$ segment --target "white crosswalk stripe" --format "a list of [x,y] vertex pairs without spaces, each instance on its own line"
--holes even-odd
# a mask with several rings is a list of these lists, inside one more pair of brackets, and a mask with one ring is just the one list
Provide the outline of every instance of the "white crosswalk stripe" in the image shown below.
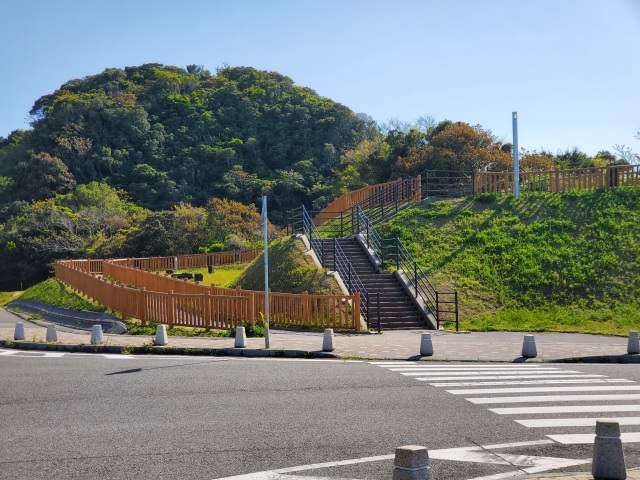
[[[575,370],[542,364],[474,364],[464,365],[377,362],[376,366],[415,380],[426,382],[431,386],[445,389],[450,394],[462,397],[473,404],[490,406],[489,411],[497,415],[520,416],[514,420],[523,427],[543,429],[546,436],[557,443],[576,444],[593,442],[596,417],[584,418],[585,413],[604,414],[608,417],[617,412],[631,412],[639,416],[621,416],[616,418],[622,428],[640,425],[640,385],[632,380],[620,378],[609,378],[605,375],[588,374]],[[623,442],[640,442],[640,432],[622,430]],[[549,415],[563,415],[567,418],[550,418]],[[521,403],[522,407],[508,407],[515,403]],[[545,402],[547,406],[534,406]],[[576,434],[575,429],[584,429]]]

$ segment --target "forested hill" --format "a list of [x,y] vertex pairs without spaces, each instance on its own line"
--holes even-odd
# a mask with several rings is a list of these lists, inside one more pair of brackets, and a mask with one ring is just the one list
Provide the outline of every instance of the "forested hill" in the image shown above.
[[214,75],[198,66],[189,66],[185,69],[157,64],[106,70],[100,74],[67,82],[56,91],[37,100],[31,112],[33,130],[13,132],[8,139],[0,139],[0,186],[2,202],[43,200],[70,191],[77,185],[99,180],[125,192],[135,204],[154,210],[168,209],[181,202],[204,206],[211,197],[221,197],[253,204],[265,192],[274,203],[274,211],[282,211],[305,202],[327,203],[331,196],[330,177],[343,152],[354,147],[366,137],[367,125],[347,107],[320,96],[311,89],[294,85],[291,79],[281,74],[243,67],[223,68]]

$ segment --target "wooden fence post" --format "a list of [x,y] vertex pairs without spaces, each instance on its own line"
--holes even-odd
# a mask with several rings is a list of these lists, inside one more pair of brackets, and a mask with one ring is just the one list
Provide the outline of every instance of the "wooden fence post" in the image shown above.
[[174,327],[175,321],[175,302],[174,293],[172,289],[168,294],[167,309],[167,322],[170,328]]
[[138,306],[139,317],[143,325],[147,323],[146,296],[145,287],[140,287],[138,296],[139,308]]
[[212,326],[213,325],[212,318],[212,298],[211,293],[212,292],[208,291],[205,296],[205,326],[206,330],[209,330]]
[[474,169],[473,174],[473,181],[472,190],[474,195],[477,195],[479,192],[479,174],[478,169]]
[[254,293],[250,293],[248,297],[248,318],[251,326],[254,327],[255,325],[255,295]]
[[303,290],[302,295],[302,314],[304,325],[311,326],[311,309],[310,309],[308,292]]

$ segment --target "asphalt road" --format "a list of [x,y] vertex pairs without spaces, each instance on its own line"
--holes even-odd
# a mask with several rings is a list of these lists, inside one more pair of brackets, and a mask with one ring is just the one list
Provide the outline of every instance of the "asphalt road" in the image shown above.
[[[450,388],[432,385],[434,379],[419,381],[420,376],[367,362],[182,357],[150,358],[32,352],[5,354],[0,350],[0,479],[66,478],[94,478],[215,479],[246,475],[246,479],[338,478],[343,479],[391,479],[394,447],[409,444],[425,445],[432,453],[433,479],[474,479],[497,473],[518,471],[521,456],[550,457],[577,460],[591,458],[591,444],[562,444],[549,440],[549,428],[529,428],[513,420],[532,417],[496,414],[489,410],[497,405],[472,403],[470,396],[449,393]],[[633,365],[545,365],[549,368],[606,376],[585,378],[632,380],[615,385],[634,386],[640,379],[640,369]],[[628,467],[640,466],[640,442],[624,444]],[[469,461],[478,451],[502,456],[503,462]],[[583,433],[593,430],[589,427],[566,427],[561,433]],[[540,403],[514,403],[498,407],[537,407]],[[640,399],[615,401],[616,405],[639,405]],[[623,427],[623,432],[640,432],[638,425]],[[333,466],[331,462],[359,459],[377,457]],[[566,466],[565,471],[585,470],[588,466]],[[604,416],[632,416],[639,412],[624,412]],[[575,417],[594,417],[592,413],[578,413]],[[444,451],[454,448],[470,448],[476,450]],[[399,367],[413,367],[405,362],[398,362]]]

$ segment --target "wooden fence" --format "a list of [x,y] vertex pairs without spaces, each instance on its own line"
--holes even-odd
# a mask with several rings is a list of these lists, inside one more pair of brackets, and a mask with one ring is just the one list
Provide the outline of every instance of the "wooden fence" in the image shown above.
[[[608,187],[630,186],[640,184],[640,165],[616,165],[612,166],[574,169],[566,170],[536,171],[520,171],[520,192],[537,191],[559,193],[571,190],[584,189],[596,189]],[[514,194],[514,172],[482,172],[475,170],[474,175],[473,190],[475,195],[485,193],[501,193]]]
[[119,265],[132,267],[147,270],[157,271],[171,269],[175,270],[182,269],[205,267],[209,265],[215,266],[226,265],[237,263],[247,263],[252,261],[262,253],[262,249],[247,249],[243,250],[188,255],[161,257],[132,258],[114,259],[109,261]]
[[57,279],[89,297],[126,317],[139,319],[144,323],[152,321],[173,326],[177,325],[191,327],[226,329],[245,324],[255,318],[252,299],[248,296],[233,296],[213,295],[209,293],[195,294],[183,294],[170,292],[159,292],[149,291],[143,288],[135,288],[124,285],[118,285],[98,276],[74,267],[70,262],[62,261],[55,264],[55,274]]
[[[121,264],[121,260],[105,260],[100,264],[104,278],[89,270],[89,261],[70,260],[57,262],[55,268],[56,278],[73,288],[127,317],[137,318],[144,322],[151,321],[166,324],[205,328],[230,328],[248,322],[253,324],[265,313],[265,295],[263,291],[223,288],[191,282]],[[270,292],[270,325],[283,327],[304,326],[314,328],[328,328],[360,330],[360,295],[326,295],[290,294]]]
[[[314,219],[314,225],[319,226],[333,218],[340,216],[341,213],[387,189],[387,188],[405,181],[401,177],[397,180],[388,182],[364,187],[354,191],[346,193],[336,198],[323,209],[318,214]],[[400,194],[405,195],[412,195],[412,198],[406,198],[406,200],[414,199],[419,202],[421,199],[421,177],[411,179],[412,184],[411,188],[403,188],[399,190]],[[396,199],[397,201],[405,200],[405,198]]]

